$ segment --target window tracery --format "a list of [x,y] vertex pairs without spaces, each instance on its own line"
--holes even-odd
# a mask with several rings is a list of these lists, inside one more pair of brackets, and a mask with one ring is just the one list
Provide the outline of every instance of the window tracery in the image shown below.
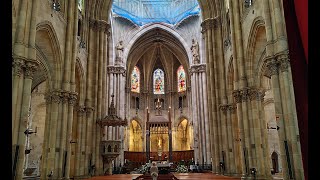
[[154,94],[164,94],[164,73],[161,69],[157,69],[154,71],[153,78],[154,90]]
[[135,66],[132,72],[131,77],[131,91],[133,92],[140,93],[140,71],[137,66]]

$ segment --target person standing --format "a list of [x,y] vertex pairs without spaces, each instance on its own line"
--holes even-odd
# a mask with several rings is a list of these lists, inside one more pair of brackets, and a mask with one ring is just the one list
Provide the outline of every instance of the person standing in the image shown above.
[[158,175],[159,171],[158,173],[158,168],[155,162],[153,162],[151,167],[150,168],[150,174],[153,180],[157,180]]

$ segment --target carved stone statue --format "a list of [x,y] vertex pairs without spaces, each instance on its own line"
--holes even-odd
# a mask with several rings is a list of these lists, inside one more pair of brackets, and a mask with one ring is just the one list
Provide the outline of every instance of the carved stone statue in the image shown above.
[[193,62],[194,64],[198,64],[200,63],[199,50],[199,45],[197,41],[194,40],[196,39],[192,39],[192,44],[191,49],[193,57]]
[[118,64],[123,62],[123,52],[124,48],[123,46],[123,42],[121,39],[118,44],[116,46],[116,63]]

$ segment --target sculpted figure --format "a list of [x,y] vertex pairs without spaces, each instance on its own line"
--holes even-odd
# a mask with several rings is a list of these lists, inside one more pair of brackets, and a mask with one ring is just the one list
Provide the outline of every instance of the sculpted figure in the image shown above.
[[193,57],[193,63],[196,64],[200,63],[199,52],[199,46],[198,42],[195,41],[195,39],[192,39],[192,44],[191,49]]

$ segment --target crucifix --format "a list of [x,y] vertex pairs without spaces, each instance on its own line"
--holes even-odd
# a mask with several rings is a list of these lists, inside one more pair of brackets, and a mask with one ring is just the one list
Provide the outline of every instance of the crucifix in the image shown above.
[[156,115],[161,115],[161,110],[162,102],[160,102],[159,97],[156,103],[155,101],[155,105],[156,111],[157,109]]

